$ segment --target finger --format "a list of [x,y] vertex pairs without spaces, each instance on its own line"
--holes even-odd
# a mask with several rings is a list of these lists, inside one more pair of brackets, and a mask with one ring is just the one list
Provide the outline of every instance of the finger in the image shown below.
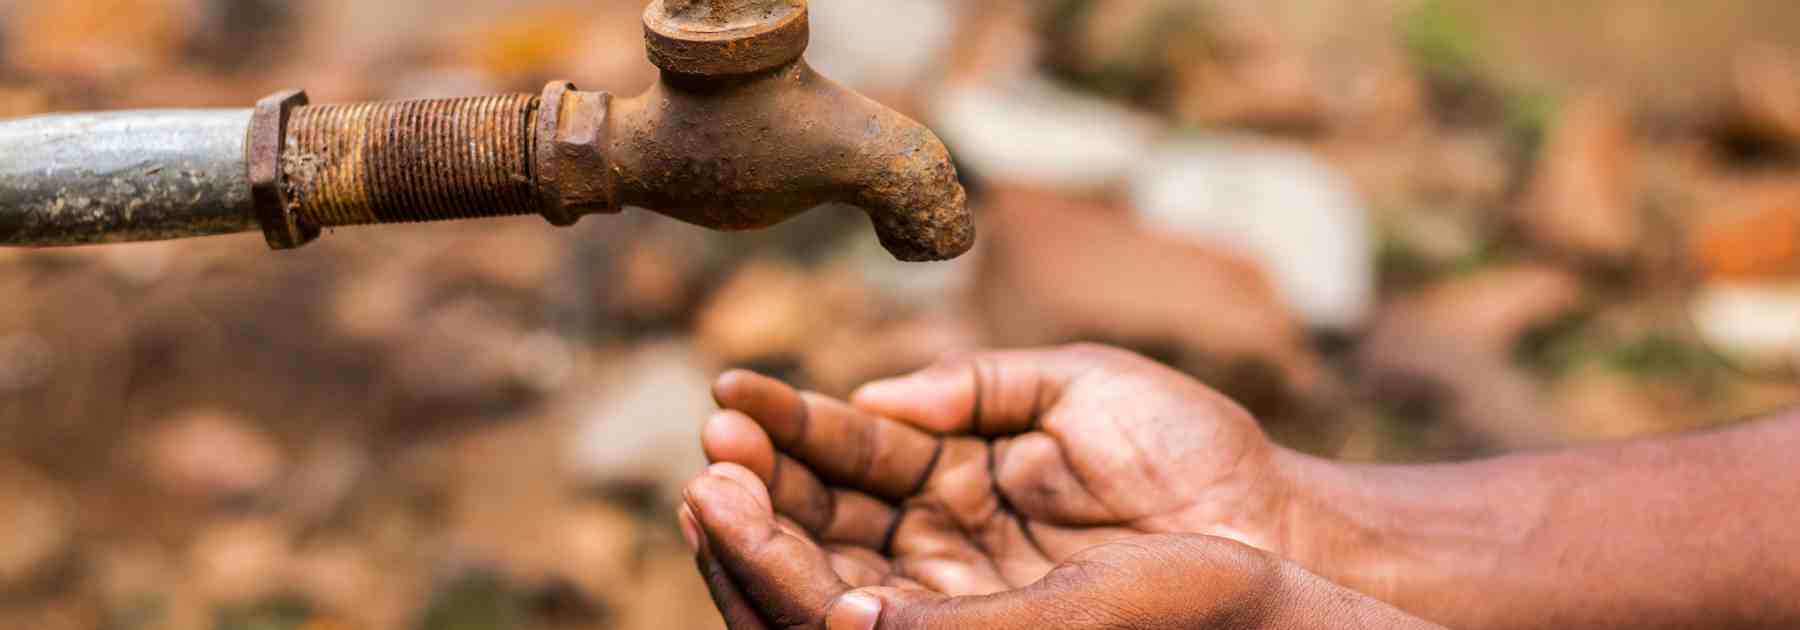
[[701,529],[689,506],[683,505],[678,510],[678,520],[684,539],[691,551],[697,554],[703,549],[706,543]]
[[1064,349],[1060,350],[987,353],[951,360],[910,376],[867,384],[851,398],[857,407],[872,414],[897,419],[941,435],[1007,435],[1030,431],[1037,419],[1058,400],[1069,382],[1100,361],[1099,351],[1088,349]]
[[831,517],[825,526],[817,531],[817,535],[824,543],[850,545],[877,551],[885,551],[899,521],[900,511],[891,505],[867,495],[851,491],[835,490],[831,492],[833,504]]
[[[1035,582],[1055,565],[1039,548],[1017,512],[1005,503],[1003,496],[996,493],[993,478],[993,452],[982,442],[967,437],[949,440],[941,463],[917,505],[932,505],[955,522],[956,527],[982,554],[1005,583],[1016,586]],[[997,441],[1002,445],[1011,440],[1003,438]]]
[[901,575],[897,572],[890,574],[889,578],[880,586],[910,590],[929,593],[937,593],[921,583]]
[[1003,580],[1012,585],[1023,585],[1035,582],[1053,570],[1057,563],[1049,557],[1032,535],[1026,522],[1013,515],[1009,514],[997,519],[982,535],[983,540],[979,543],[993,560],[994,567]]
[[768,487],[775,511],[791,519],[822,543],[855,545],[875,549],[883,548],[897,521],[898,511],[891,505],[859,492],[830,488],[800,462],[774,451],[765,431],[740,411],[724,411],[710,418],[703,432],[703,442],[707,455],[712,461],[742,466]]
[[811,393],[801,395],[806,403],[806,424],[799,439],[791,442],[778,441],[776,446],[790,452],[813,467],[825,479],[891,500],[903,499],[917,492],[929,475],[941,448],[941,440],[904,423],[870,415],[840,401]]
[[766,625],[724,568],[718,562],[705,543],[703,535],[699,533],[700,527],[691,509],[683,505],[679,515],[684,533],[695,550],[698,569],[720,614],[729,630],[768,630]]
[[915,582],[931,591],[954,596],[985,595],[1004,591],[1013,587],[1003,577],[988,555],[966,536],[954,521],[937,510],[919,509],[909,511],[904,515],[894,537],[892,553],[897,574]]
[[[826,622],[826,630],[877,630],[882,621],[882,614],[885,603],[882,598],[870,592],[854,592],[845,595],[836,602],[828,614]],[[907,597],[902,593],[894,593],[894,597]]]
[[729,630],[768,630],[768,626],[762,621],[755,609],[731,579],[726,571],[709,552],[704,552],[697,556],[697,562],[710,594],[726,625]]
[[859,492],[828,487],[808,468],[791,458],[779,455],[771,490],[776,511],[797,523],[821,543],[853,545],[875,550],[883,550],[898,521],[900,511],[892,505]]
[[944,598],[925,593],[887,588],[867,588],[846,593],[835,602],[826,618],[828,630],[932,630],[956,628],[1007,630],[1145,628],[1218,628],[1251,626],[1292,590],[1287,580],[1293,577],[1274,556],[1225,540],[1199,536],[1139,536],[1132,541],[1090,550],[1033,584],[990,596]]
[[765,418],[785,418],[797,416],[803,413],[797,391],[783,381],[745,370],[733,370],[722,374],[714,384],[712,391],[716,403],[723,409],[739,410],[754,417]]
[[767,429],[777,444],[788,443],[799,439],[806,420],[805,402],[794,388],[779,380],[748,371],[736,370],[724,374],[715,383],[713,389],[714,398],[721,408],[743,412]]
[[1032,539],[1047,557],[1059,563],[1090,549],[1143,536],[1143,531],[1118,527],[1062,527],[1038,524],[1031,524],[1030,529]]
[[738,464],[750,470],[766,482],[771,482],[774,478],[777,454],[772,441],[764,429],[744,413],[734,410],[726,410],[714,414],[704,425],[702,433],[703,449],[710,462],[717,463],[729,462]]
[[936,438],[906,424],[869,415],[837,400],[814,394],[803,394],[778,381],[747,372],[726,373],[715,387],[715,396],[723,407],[744,413],[762,427],[775,447],[797,458],[830,483],[855,489],[889,500],[898,500],[915,493],[929,474],[940,444]]
[[715,559],[773,628],[814,625],[822,621],[827,608],[849,587],[836,575],[824,550],[808,540],[781,529],[772,510],[757,495],[755,490],[733,473],[721,474],[734,466],[709,472],[686,487],[685,498]]
[[1092,604],[1111,600],[1110,593],[1070,592],[1042,585],[986,597],[946,597],[932,593],[887,587],[865,588],[844,594],[833,605],[826,619],[826,630],[945,630],[975,628],[986,630],[1041,630],[1045,628],[1067,628],[1076,630],[1147,627],[1135,612],[1119,606],[1096,606]]
[[861,547],[839,546],[831,548],[831,562],[838,575],[849,585],[854,588],[861,588],[885,585],[893,573],[891,562],[874,551]]
[[715,414],[703,429],[703,447],[710,461],[737,464],[752,472],[768,489],[776,512],[798,522],[808,531],[817,534],[827,531],[837,511],[835,493],[797,460],[776,452],[765,430],[740,411],[730,410]]
[[763,480],[750,470],[740,465],[732,463],[721,463],[709,467],[708,474],[722,477],[738,483],[757,503],[764,510],[774,511],[773,501]]

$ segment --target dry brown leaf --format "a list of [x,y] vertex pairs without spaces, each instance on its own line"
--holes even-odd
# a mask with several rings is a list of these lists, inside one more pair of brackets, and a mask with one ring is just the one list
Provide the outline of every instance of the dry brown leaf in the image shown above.
[[1555,443],[1560,431],[1552,405],[1534,379],[1512,363],[1512,351],[1531,329],[1573,312],[1584,299],[1582,286],[1575,276],[1555,268],[1527,266],[1500,269],[1442,282],[1387,307],[1359,351],[1358,364],[1378,387],[1394,398],[1424,392],[1425,398],[1447,404],[1447,414],[1468,430],[1506,446],[1539,446]]
[[1609,96],[1591,93],[1572,104],[1547,144],[1527,202],[1521,206],[1520,219],[1529,238],[1556,251],[1605,262],[1618,262],[1633,256],[1646,231],[1633,199],[1631,173],[1635,149],[1627,113]]
[[1294,391],[1307,391],[1319,382],[1319,367],[1296,320],[1256,264],[1232,253],[1165,237],[1141,228],[1118,209],[1024,189],[996,190],[986,218],[978,297],[992,339],[1004,346],[1038,345],[1076,340],[1097,340],[1176,349],[1196,359],[1207,359],[1223,365],[1246,361],[1267,365]]

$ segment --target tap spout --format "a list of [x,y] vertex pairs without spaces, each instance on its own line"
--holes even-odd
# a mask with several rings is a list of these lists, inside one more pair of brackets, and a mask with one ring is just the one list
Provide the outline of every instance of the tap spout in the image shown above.
[[802,57],[809,39],[808,7],[804,0],[654,0],[645,12],[649,58],[662,70],[659,82],[644,94],[612,104],[609,152],[620,200],[715,229],[740,230],[772,226],[816,206],[835,202],[858,206],[868,213],[885,248],[904,261],[950,260],[968,251],[975,242],[975,226],[948,150],[928,128],[816,73]]
[[802,59],[773,70],[753,75],[710,77],[667,73],[648,93],[613,104],[611,156],[621,201],[715,229],[736,230],[758,229],[781,223],[806,210],[829,203],[853,204],[868,212],[885,248],[904,261],[955,259],[973,246],[975,225],[966,207],[966,195],[944,144],[927,128],[814,72]]

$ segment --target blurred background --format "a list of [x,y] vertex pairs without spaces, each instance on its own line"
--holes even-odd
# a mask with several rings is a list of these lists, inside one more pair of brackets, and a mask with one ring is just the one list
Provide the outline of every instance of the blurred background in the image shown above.
[[[1800,5],[1789,0],[1700,1],[1250,0],[814,0],[813,62],[826,73],[930,124],[954,147],[975,195],[984,241],[956,264],[907,266],[888,259],[857,212],[826,208],[779,230],[727,238],[634,211],[557,231],[538,219],[341,231],[298,253],[270,254],[259,236],[65,251],[0,250],[0,627],[235,630],[705,628],[719,626],[673,525],[672,496],[704,463],[696,445],[711,376],[732,365],[759,369],[832,394],[928,364],[946,352],[1091,340],[1128,345],[1242,399],[1286,445],[1365,462],[1442,460],[1707,427],[1781,409],[1800,398],[1790,376],[1800,343]],[[186,106],[244,107],[281,87],[307,87],[317,103],[537,90],[548,78],[633,95],[654,79],[642,53],[639,0],[0,0],[0,117],[69,110]]]

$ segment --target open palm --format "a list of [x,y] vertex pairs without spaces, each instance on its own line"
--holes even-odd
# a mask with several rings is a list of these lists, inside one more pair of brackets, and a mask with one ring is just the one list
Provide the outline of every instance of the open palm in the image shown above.
[[710,459],[742,465],[766,483],[774,509],[795,532],[829,552],[833,568],[851,587],[902,586],[956,597],[996,593],[1034,584],[1077,554],[1114,542],[1155,534],[1210,534],[1281,552],[1286,504],[1280,454],[1239,406],[1171,370],[1121,351],[1086,346],[1050,351],[987,354],[951,361],[911,377],[869,385],[854,397],[854,406],[745,372],[726,374],[714,390],[724,410],[708,423],[704,442]]

